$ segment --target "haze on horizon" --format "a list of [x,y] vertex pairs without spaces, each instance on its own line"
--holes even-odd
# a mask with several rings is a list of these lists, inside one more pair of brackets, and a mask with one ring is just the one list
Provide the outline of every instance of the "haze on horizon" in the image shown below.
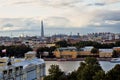
[[18,36],[23,33],[27,35],[39,35],[40,33],[40,21],[43,20],[44,22],[45,31],[45,35],[60,34],[70,34],[71,32],[74,34],[81,33],[79,34],[84,34],[92,32],[111,32],[120,33],[119,28],[120,30],[120,0],[63,0],[65,1],[61,0],[0,0],[0,36],[10,36],[12,32],[13,37],[14,36]]

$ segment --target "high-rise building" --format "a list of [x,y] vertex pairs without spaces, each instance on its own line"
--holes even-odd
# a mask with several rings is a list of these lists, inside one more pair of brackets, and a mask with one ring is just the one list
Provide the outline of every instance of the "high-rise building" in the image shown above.
[[41,37],[44,37],[44,30],[43,21],[41,21]]

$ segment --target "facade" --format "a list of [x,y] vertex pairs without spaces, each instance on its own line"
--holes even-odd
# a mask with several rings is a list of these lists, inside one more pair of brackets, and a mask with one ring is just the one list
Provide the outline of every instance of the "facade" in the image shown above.
[[117,52],[117,55],[120,55],[120,47],[113,47],[113,50]]
[[99,49],[99,57],[112,57],[113,53],[112,55],[113,52],[113,49]]
[[76,58],[77,56],[77,49],[74,47],[60,47],[62,48],[58,48],[55,52],[54,50],[54,55],[58,58]]
[[83,48],[80,49],[83,51],[90,51],[95,47],[91,46],[86,46]]
[[18,62],[14,61],[16,63],[11,64],[13,65],[7,66],[6,63],[4,65],[0,66],[0,80],[42,80],[45,75],[45,63],[43,59],[38,59],[34,57],[34,59],[32,55],[32,57],[28,55],[29,54],[35,55],[34,54],[34,52],[32,53],[33,52],[29,52],[25,54],[27,54],[26,57],[26,59],[22,59],[22,60]]
[[113,47],[113,50],[118,51],[120,52],[120,47]]

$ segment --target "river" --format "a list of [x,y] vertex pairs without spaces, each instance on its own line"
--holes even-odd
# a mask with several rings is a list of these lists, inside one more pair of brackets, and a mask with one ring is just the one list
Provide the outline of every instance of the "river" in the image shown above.
[[[66,73],[76,70],[78,70],[76,69],[80,66],[80,62],[82,61],[45,61],[46,63],[46,73],[48,76],[48,70],[50,67],[50,65],[55,64],[55,65],[59,65],[60,69]],[[120,63],[111,63],[108,61],[101,61],[99,62],[104,71],[106,72],[113,68],[116,64],[120,64]]]

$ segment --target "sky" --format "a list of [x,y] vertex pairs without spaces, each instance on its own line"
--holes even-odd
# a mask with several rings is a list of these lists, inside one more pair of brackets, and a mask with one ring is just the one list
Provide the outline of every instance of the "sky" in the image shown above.
[[40,22],[42,19],[44,23],[45,35],[48,36],[55,34],[78,34],[76,33],[85,34],[95,32],[107,32],[120,33],[120,0],[0,0],[0,36],[19,36],[22,34],[30,36],[40,36],[41,30],[40,26]]

